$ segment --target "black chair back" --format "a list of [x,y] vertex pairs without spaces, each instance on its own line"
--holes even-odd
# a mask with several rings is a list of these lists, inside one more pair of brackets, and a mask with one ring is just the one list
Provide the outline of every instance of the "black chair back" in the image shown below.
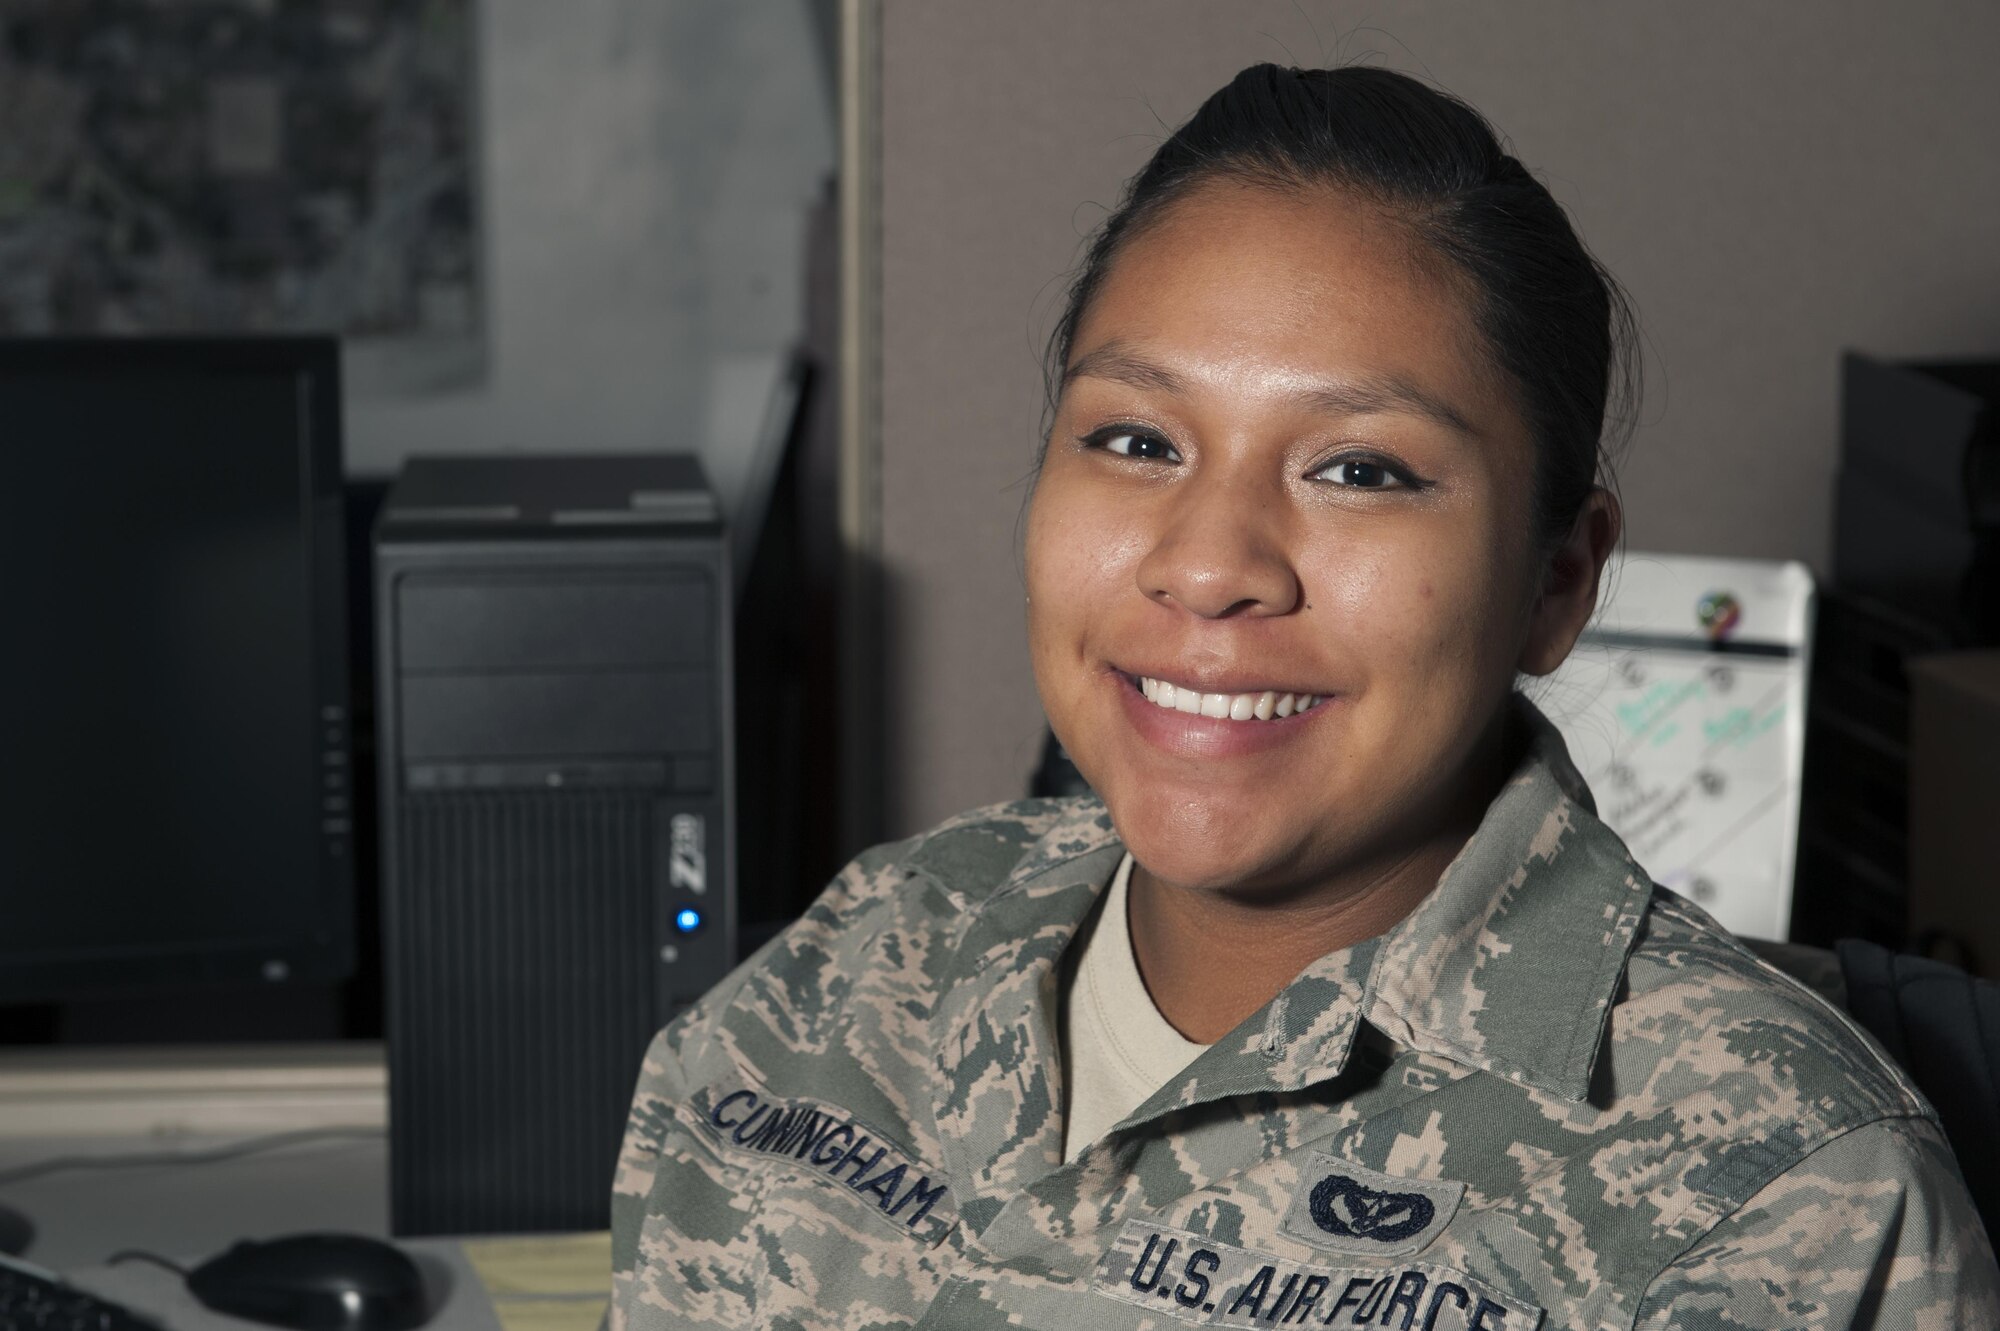
[[1974,977],[1946,963],[1889,950],[1871,942],[1847,938],[1836,943],[1848,1011],[1906,1071],[1936,1109],[1989,1235],[2000,1233],[2000,986]]

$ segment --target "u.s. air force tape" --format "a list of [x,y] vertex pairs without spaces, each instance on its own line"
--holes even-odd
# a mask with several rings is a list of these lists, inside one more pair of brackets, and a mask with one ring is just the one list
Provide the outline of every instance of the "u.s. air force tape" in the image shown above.
[[905,1146],[841,1108],[809,1099],[777,1096],[761,1085],[744,1078],[714,1082],[689,1096],[688,1106],[711,1140],[726,1151],[768,1165],[785,1166],[851,1197],[867,1214],[926,1245],[937,1245],[957,1222],[955,1206],[947,1183]]
[[1363,1268],[1343,1268],[1271,1257],[1172,1228],[1137,1220],[1127,1223],[1098,1266],[1093,1287],[1099,1293],[1198,1325],[1233,1327],[1365,1327],[1398,1331],[1535,1331],[1543,1321],[1544,1310],[1508,1296],[1471,1277],[1435,1263],[1406,1262]]

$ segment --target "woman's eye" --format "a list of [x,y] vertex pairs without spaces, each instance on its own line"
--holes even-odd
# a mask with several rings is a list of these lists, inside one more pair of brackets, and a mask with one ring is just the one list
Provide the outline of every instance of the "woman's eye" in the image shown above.
[[1180,455],[1171,445],[1157,435],[1125,428],[1107,428],[1085,436],[1083,441],[1087,446],[1122,456],[1147,460],[1180,461]]
[[1340,460],[1321,468],[1315,475],[1338,485],[1354,488],[1371,489],[1406,488],[1411,482],[1398,471],[1380,461],[1362,458],[1349,458]]

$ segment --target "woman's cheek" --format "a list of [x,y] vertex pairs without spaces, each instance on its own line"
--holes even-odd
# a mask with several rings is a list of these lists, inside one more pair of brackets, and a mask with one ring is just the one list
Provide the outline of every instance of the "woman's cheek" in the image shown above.
[[1058,599],[1083,611],[1106,608],[1102,603],[1135,588],[1132,570],[1147,548],[1146,535],[1130,510],[1121,511],[1117,504],[1088,502],[1087,495],[1054,500],[1031,521],[1027,537],[1031,593]]
[[1394,554],[1363,542],[1347,541],[1332,549],[1320,551],[1311,562],[1312,571],[1303,579],[1307,612],[1329,631],[1344,634],[1359,629],[1396,631],[1407,613],[1399,608],[1393,586]]

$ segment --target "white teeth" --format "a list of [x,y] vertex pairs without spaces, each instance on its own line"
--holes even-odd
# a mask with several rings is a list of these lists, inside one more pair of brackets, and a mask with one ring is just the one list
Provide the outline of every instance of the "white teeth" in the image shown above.
[[1233,694],[1203,693],[1143,676],[1138,682],[1143,696],[1161,708],[1216,719],[1240,721],[1275,719],[1306,711],[1324,701],[1322,696],[1268,691]]

